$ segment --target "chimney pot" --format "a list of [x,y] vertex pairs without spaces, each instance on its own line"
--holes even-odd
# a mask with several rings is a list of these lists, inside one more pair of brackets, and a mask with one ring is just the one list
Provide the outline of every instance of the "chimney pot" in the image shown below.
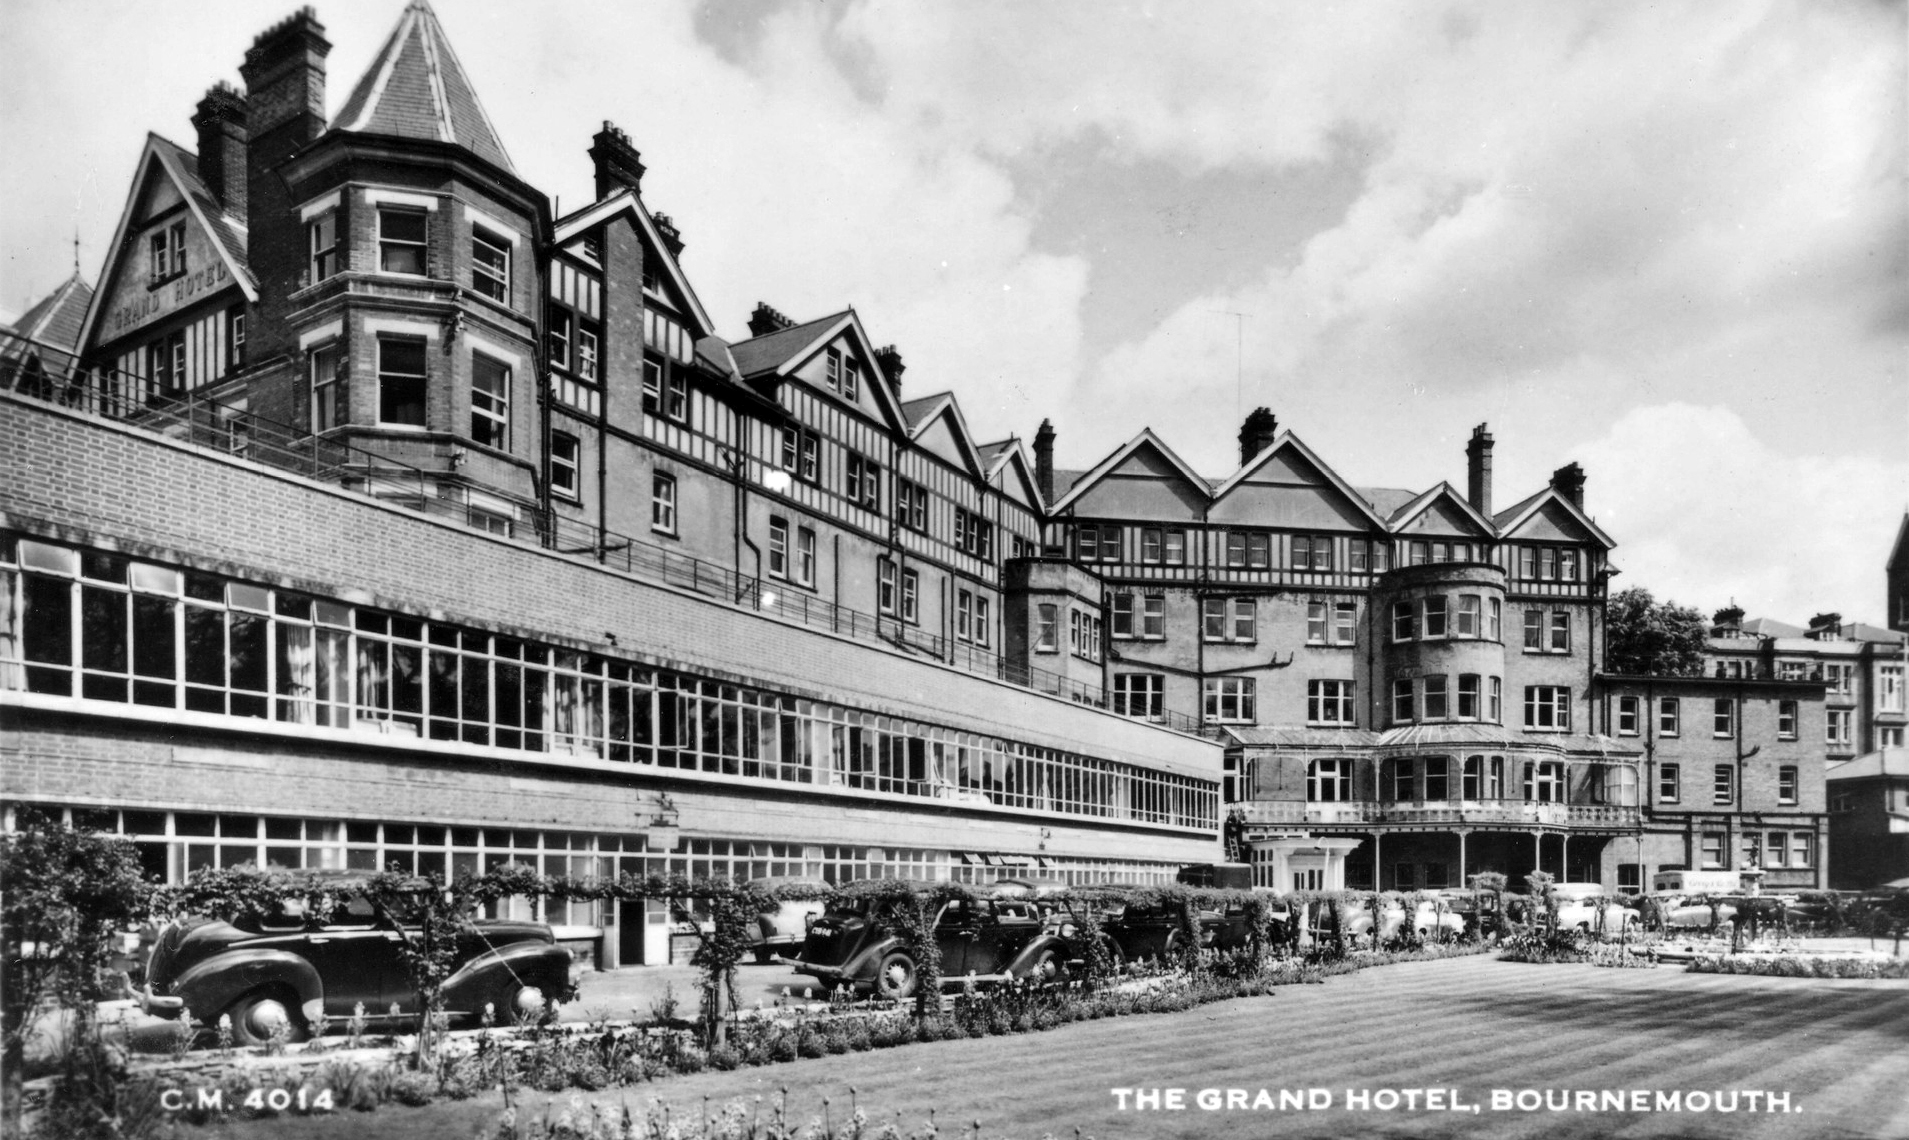
[[1053,452],[1056,433],[1050,420],[1044,419],[1037,430],[1034,442],[1034,449],[1036,461],[1036,479],[1039,491],[1045,504],[1051,505],[1054,500],[1054,479]]
[[758,302],[748,321],[748,327],[752,337],[764,336],[793,326],[795,322],[765,302]]
[[1492,455],[1494,440],[1486,424],[1477,425],[1467,446],[1468,472],[1467,500],[1473,508],[1488,519],[1492,516]]
[[1582,468],[1576,461],[1554,471],[1550,485],[1582,512],[1583,508],[1584,487],[1586,479]]
[[1277,419],[1269,409],[1263,406],[1255,409],[1244,420],[1239,435],[1241,466],[1245,466],[1270,446],[1277,437],[1278,429]]
[[247,197],[247,106],[245,97],[221,80],[210,88],[197,106],[193,120],[198,136],[197,167],[200,179],[226,212],[242,218],[246,217]]
[[652,219],[669,251],[672,258],[679,258],[685,246],[679,230],[669,215],[659,212],[652,215]]
[[892,392],[899,398],[901,389],[901,379],[906,367],[896,345],[891,344],[880,348],[874,353],[877,364],[883,370]]
[[640,193],[640,183],[646,169],[628,135],[609,120],[604,120],[602,129],[594,136],[588,153],[593,160],[596,199],[600,201],[626,189]]

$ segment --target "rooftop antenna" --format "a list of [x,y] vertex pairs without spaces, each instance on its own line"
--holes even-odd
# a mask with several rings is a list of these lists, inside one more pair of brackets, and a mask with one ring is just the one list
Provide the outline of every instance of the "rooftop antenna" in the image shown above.
[[1236,319],[1236,411],[1234,419],[1239,420],[1243,413],[1243,321],[1253,314],[1224,310],[1214,310],[1215,314],[1231,316]]

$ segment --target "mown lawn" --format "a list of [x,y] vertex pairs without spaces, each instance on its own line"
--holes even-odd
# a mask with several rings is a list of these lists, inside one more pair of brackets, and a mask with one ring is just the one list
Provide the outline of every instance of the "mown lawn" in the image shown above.
[[[979,1120],[986,1137],[1073,1136],[1217,1138],[1386,1136],[1599,1137],[1909,1137],[1909,983],[1690,975],[1673,969],[1619,971],[1579,966],[1528,966],[1475,957],[1387,967],[1177,1014],[1081,1023],[1046,1033],[920,1045],[726,1073],[709,1073],[596,1095],[603,1103],[640,1105],[653,1094],[690,1113],[733,1097],[772,1097],[786,1085],[797,1116],[819,1115],[824,1095],[839,1122],[854,1086],[858,1102],[877,1120],[900,1118],[910,1132],[935,1108],[942,1137],[968,1136],[968,1122]],[[404,1137],[469,1139],[499,1114],[495,1094],[466,1102],[179,1130],[211,1140]],[[1788,1091],[1793,1112],[1776,1114],[1492,1111],[1493,1090]],[[1193,1105],[1197,1089],[1327,1089],[1335,1107],[1322,1111],[1202,1111]],[[1481,1112],[1348,1110],[1346,1090],[1451,1088]],[[1187,1089],[1186,1110],[1118,1112],[1112,1089],[1137,1087]],[[552,1098],[535,1093],[527,1103],[538,1111]]]

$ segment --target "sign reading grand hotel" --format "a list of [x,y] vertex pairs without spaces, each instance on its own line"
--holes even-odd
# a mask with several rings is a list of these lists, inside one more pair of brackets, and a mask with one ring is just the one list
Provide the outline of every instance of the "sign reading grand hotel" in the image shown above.
[[150,252],[154,234],[163,231],[163,226],[141,234],[129,247],[107,317],[105,339],[112,339],[137,330],[233,283],[234,279],[223,257],[197,226],[188,222],[184,228],[183,271],[154,282],[150,269]]

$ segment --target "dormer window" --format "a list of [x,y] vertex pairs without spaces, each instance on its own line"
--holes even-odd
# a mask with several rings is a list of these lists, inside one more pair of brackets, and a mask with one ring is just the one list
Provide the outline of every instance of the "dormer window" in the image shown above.
[[829,388],[833,390],[840,390],[842,381],[842,371],[843,359],[842,355],[838,350],[831,348],[826,350],[825,367],[825,380]]
[[424,211],[381,207],[378,211],[378,233],[381,272],[424,276],[426,263],[427,217]]
[[857,399],[860,385],[858,363],[852,359],[846,359],[843,364],[842,381],[842,390],[845,397],[852,401]]

